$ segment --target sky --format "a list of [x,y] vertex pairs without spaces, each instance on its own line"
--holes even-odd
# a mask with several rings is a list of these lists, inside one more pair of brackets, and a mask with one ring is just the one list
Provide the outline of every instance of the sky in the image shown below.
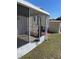
[[50,13],[50,18],[54,18],[54,19],[60,16],[61,16],[61,0],[25,0],[28,1],[37,6],[44,9],[46,11]]

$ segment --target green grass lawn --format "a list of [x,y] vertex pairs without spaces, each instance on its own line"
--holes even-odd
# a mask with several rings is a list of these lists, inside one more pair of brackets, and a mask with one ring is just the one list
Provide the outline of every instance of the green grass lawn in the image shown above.
[[48,40],[43,42],[43,43],[38,46],[30,52],[22,57],[21,59],[61,59],[61,34],[48,34]]

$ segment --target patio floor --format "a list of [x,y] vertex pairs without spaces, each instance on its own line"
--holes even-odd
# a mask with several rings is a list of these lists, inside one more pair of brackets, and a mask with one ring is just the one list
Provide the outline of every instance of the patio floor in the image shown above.
[[17,39],[17,48],[18,48],[28,43],[28,42],[25,41],[20,39]]
[[28,35],[17,35],[17,48],[18,48],[26,44],[30,41],[31,42],[35,40],[36,38],[32,36],[30,36],[30,40],[27,39],[29,39]]

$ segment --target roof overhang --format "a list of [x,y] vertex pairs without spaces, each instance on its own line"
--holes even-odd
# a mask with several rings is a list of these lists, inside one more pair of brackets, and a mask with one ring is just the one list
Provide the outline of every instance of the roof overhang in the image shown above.
[[22,0],[17,0],[17,2],[25,6],[33,9],[39,12],[43,13],[47,15],[51,15],[49,13],[45,11],[34,5],[26,1]]

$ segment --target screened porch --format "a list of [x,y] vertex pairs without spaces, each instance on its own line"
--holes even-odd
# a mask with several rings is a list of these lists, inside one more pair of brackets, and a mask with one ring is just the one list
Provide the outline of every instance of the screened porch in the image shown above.
[[18,3],[17,6],[17,48],[18,48],[30,42],[39,42],[40,41],[40,37],[43,36],[47,37],[48,23],[50,22],[48,20],[49,16],[43,13],[33,9],[34,8],[30,8],[22,4]]

